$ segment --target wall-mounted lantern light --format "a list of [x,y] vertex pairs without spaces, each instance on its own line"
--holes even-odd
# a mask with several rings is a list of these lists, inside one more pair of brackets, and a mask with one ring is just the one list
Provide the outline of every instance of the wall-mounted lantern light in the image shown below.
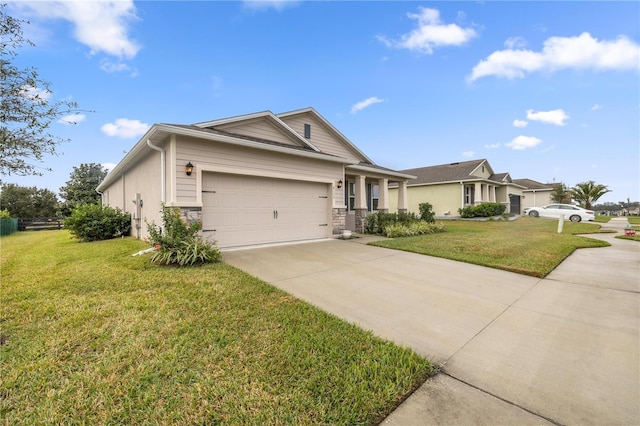
[[337,183],[337,187],[338,189],[342,188],[343,185],[343,181],[341,180],[340,179]]
[[185,167],[185,171],[187,176],[191,176],[191,175],[193,171],[194,165],[189,162],[188,162]]

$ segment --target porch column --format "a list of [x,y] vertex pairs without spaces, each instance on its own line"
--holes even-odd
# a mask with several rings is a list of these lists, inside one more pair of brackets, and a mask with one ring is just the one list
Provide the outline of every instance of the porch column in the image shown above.
[[367,212],[366,188],[365,179],[366,177],[362,175],[356,177],[355,182],[355,206],[354,204],[356,227],[356,232],[364,233],[365,220]]
[[478,182],[474,183],[475,187],[474,192],[476,196],[474,202],[475,205],[482,203],[483,196],[482,189],[482,185]]
[[388,179],[382,179],[382,178],[378,180],[379,191],[378,196],[378,211],[384,212],[388,212],[389,208],[388,193]]
[[405,180],[399,182],[398,191],[398,213],[408,213],[408,208],[407,185],[407,181]]
[[496,195],[496,187],[497,186],[493,185],[491,187],[491,201],[493,202],[497,202]]

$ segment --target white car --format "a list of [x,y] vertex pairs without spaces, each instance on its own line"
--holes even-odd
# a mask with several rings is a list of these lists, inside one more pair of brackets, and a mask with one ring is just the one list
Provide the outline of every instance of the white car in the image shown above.
[[559,219],[560,215],[563,215],[565,219],[568,219],[573,222],[588,221],[592,221],[595,219],[595,215],[594,211],[584,209],[577,206],[565,204],[552,204],[540,207],[530,207],[524,209],[524,214],[533,217],[546,217]]

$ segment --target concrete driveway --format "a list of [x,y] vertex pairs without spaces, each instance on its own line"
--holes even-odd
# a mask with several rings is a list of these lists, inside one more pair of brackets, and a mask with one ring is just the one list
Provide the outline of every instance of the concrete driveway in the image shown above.
[[[225,252],[225,261],[327,311],[401,345],[410,347],[442,367],[442,373],[429,380],[384,421],[389,425],[466,424],[640,424],[640,243],[613,239],[614,234],[599,234],[596,238],[607,239],[613,247],[577,250],[544,280],[458,262],[364,245],[365,239],[345,241],[339,240]],[[625,222],[612,221],[609,227],[622,229]]]

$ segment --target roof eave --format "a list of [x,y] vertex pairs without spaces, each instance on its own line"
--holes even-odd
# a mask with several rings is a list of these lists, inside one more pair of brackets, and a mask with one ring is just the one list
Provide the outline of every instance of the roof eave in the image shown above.
[[167,137],[168,135],[173,134],[220,142],[238,146],[253,148],[261,150],[282,153],[306,158],[315,159],[347,165],[357,164],[357,161],[329,155],[315,151],[302,151],[282,146],[270,145],[264,143],[222,135],[209,133],[199,130],[187,129],[166,124],[154,124],[150,130],[141,138],[127,154],[105,178],[97,187],[97,191],[102,191],[112,183],[142,151],[147,145],[146,141],[159,134],[165,133]]
[[355,164],[347,166],[348,170],[361,171],[373,174],[388,175],[396,178],[405,179],[409,180],[418,178],[416,176],[391,170],[381,169],[372,167],[368,167],[364,165],[360,164]]

